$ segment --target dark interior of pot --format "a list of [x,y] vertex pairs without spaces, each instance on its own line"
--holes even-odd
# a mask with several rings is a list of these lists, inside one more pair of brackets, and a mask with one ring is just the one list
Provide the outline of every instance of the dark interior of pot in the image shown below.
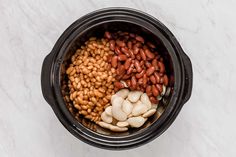
[[[62,95],[65,100],[65,96],[69,96],[68,88],[66,87],[68,79],[66,73],[65,75],[65,70],[71,62],[71,56],[75,53],[76,49],[80,48],[89,38],[94,36],[98,38],[102,38],[105,31],[115,32],[120,31],[124,31],[137,34],[144,37],[145,41],[153,42],[152,43],[157,46],[156,51],[163,57],[166,69],[167,74],[169,79],[169,84],[167,88],[166,93],[163,98],[159,103],[159,107],[163,107],[165,109],[168,104],[172,94],[174,83],[174,78],[173,65],[167,50],[161,40],[156,36],[152,33],[146,29],[135,24],[124,22],[111,22],[107,23],[104,23],[93,27],[85,31],[77,36],[69,45],[71,45],[67,48],[67,52],[64,53],[64,60],[61,66],[61,87],[63,90]],[[150,117],[148,119],[142,127],[135,129],[131,128],[126,132],[118,133],[110,131],[111,130],[104,129],[87,119],[83,118],[83,116],[79,115],[76,116],[77,110],[73,106],[73,102],[65,103],[68,108],[73,108],[69,110],[71,112],[72,116],[76,118],[78,122],[82,123],[86,127],[98,133],[111,136],[125,136],[142,131],[142,129],[146,128],[154,123],[158,123],[159,117],[157,113]]]

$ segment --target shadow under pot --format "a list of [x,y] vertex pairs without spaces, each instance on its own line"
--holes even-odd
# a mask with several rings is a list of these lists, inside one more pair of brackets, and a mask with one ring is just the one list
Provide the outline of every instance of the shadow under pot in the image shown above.
[[[46,56],[43,63],[41,75],[41,80],[42,92],[45,99],[51,106],[54,112],[60,121],[70,133],[79,139],[89,144],[100,148],[120,150],[136,147],[144,144],[154,139],[163,133],[173,122],[184,104],[190,98],[192,87],[192,68],[191,61],[183,51],[180,45],[172,33],[159,21],[153,17],[145,13],[128,8],[107,8],[90,13],[80,18],[67,28],[57,41],[50,54]],[[68,110],[68,104],[64,101],[63,97],[67,92],[62,93],[63,80],[68,79],[65,73],[65,70],[70,62],[72,56],[78,48],[86,42],[89,38],[94,36],[99,38],[103,37],[105,31],[115,32],[122,31],[133,33],[141,35],[144,39],[153,43],[158,47],[159,53],[163,58],[166,69],[166,73],[169,79],[168,92],[158,104],[164,108],[164,111],[160,117],[157,113],[150,117],[148,119],[142,127],[136,129],[132,128],[125,132],[119,133],[113,132],[102,128],[96,124],[80,116],[76,118],[73,112]]]

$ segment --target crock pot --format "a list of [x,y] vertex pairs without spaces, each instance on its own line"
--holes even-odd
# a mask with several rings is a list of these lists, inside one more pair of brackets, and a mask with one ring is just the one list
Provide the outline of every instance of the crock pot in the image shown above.
[[[120,150],[136,147],[144,144],[154,139],[163,133],[174,121],[181,109],[183,105],[187,102],[190,97],[192,89],[192,67],[190,59],[184,52],[179,43],[172,33],[157,19],[143,12],[128,8],[107,8],[92,12],[80,18],[68,27],[56,42],[52,50],[45,58],[42,66],[41,79],[41,86],[43,95],[45,99],[52,108],[55,114],[60,121],[69,132],[82,141],[89,144],[100,148]],[[126,132],[122,133],[117,133],[101,128],[94,123],[87,120],[82,117],[76,119],[67,108],[61,92],[61,81],[65,78],[64,71],[71,57],[77,48],[81,46],[90,36],[102,37],[105,31],[115,32],[120,30],[139,34],[159,47],[165,63],[167,74],[170,79],[169,88],[169,94],[159,103],[165,107],[164,113],[159,117],[155,115],[149,118],[147,122],[141,128],[135,129],[130,129]]]

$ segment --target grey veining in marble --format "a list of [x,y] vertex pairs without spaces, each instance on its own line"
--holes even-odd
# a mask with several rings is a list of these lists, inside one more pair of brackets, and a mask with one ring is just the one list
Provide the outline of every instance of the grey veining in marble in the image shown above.
[[[93,156],[102,157],[110,155],[115,157],[157,156],[174,157],[178,156],[187,157],[236,157],[236,151],[236,82],[236,0],[164,0],[120,0],[116,1],[100,0],[21,0],[0,0],[0,98],[0,157],[66,157],[79,157]],[[150,143],[139,148],[121,152],[101,150],[88,145],[73,137],[59,122],[50,107],[42,97],[40,83],[40,75],[42,62],[44,58],[50,51],[62,32],[74,21],[83,15],[97,9],[112,6],[125,6],[142,10],[154,16],[160,20],[173,32],[192,61],[194,74],[193,90],[191,99],[184,106],[174,123],[162,136]]]

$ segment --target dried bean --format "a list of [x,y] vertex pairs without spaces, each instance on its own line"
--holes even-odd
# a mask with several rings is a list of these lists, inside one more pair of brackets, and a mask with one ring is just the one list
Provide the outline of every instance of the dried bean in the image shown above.
[[124,66],[126,70],[128,70],[132,62],[132,59],[130,58],[128,58],[125,62]]
[[146,49],[145,52],[146,56],[150,59],[153,59],[155,56],[150,50]]
[[136,67],[137,72],[141,72],[142,70],[141,66],[140,65],[139,61],[135,60],[134,63],[135,69]]
[[152,66],[148,68],[146,72],[147,76],[149,76],[153,74],[155,70],[156,69]]
[[143,49],[140,49],[140,55],[143,60],[146,61],[146,56]]

